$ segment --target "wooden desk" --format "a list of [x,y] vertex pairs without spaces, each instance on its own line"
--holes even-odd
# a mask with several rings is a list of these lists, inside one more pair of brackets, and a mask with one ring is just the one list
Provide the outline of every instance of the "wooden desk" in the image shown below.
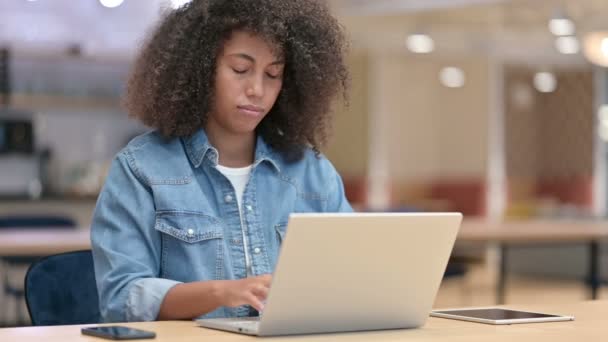
[[599,275],[599,242],[608,239],[608,221],[560,220],[534,220],[495,222],[488,221],[466,219],[463,223],[457,239],[460,242],[491,243],[498,244],[500,251],[500,263],[497,284],[497,303],[504,303],[505,293],[506,272],[508,259],[508,246],[526,246],[544,244],[584,243],[588,245],[589,255],[588,278],[591,298],[596,300],[598,291],[601,281]]
[[3,228],[0,232],[0,256],[42,256],[91,248],[90,239],[90,231],[87,229],[10,229],[4,230]]
[[[289,341],[401,341],[484,342],[519,341],[523,342],[530,341],[538,342],[547,341],[553,342],[574,341],[602,341],[606,339],[605,317],[608,317],[608,301],[595,301],[566,304],[537,306],[506,306],[511,308],[575,315],[575,321],[567,322],[523,324],[504,326],[497,326],[430,317],[424,327],[417,329],[412,329],[366,332],[273,337],[272,342]],[[210,341],[261,341],[259,338],[213,330],[197,327],[192,321],[168,321],[164,322],[149,322],[120,324],[156,332],[157,337],[154,341],[160,342],[169,341],[191,342]],[[46,342],[105,341],[98,338],[81,335],[80,330],[83,326],[58,326],[54,327],[33,327],[0,329],[0,341],[38,342],[42,340]]]

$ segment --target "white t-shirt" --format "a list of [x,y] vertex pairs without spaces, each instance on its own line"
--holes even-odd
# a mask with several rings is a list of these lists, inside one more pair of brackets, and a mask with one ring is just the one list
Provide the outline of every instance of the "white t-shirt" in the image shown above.
[[242,199],[244,191],[250,177],[250,173],[252,168],[252,165],[245,167],[240,168],[236,168],[226,167],[218,164],[217,169],[230,181],[234,188],[236,193],[237,201],[240,210],[242,206]]
[[[252,168],[252,165],[240,168],[234,168],[222,166],[218,164],[217,168],[231,183],[235,190],[239,211],[239,215],[241,215],[241,222],[243,225],[242,216],[242,199],[244,191],[250,177],[250,173]],[[245,231],[246,227],[242,226],[242,231],[244,247],[245,260],[247,276],[251,276],[253,272],[252,267],[251,259],[249,255],[248,248],[249,242]]]

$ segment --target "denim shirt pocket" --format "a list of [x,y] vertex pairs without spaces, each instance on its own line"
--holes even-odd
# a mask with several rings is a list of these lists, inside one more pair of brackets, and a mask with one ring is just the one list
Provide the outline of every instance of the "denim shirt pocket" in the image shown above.
[[[223,227],[221,221],[214,217],[200,213],[176,211],[156,212],[155,229],[162,233],[162,249],[161,276],[171,279],[185,282],[203,280],[223,279],[224,270],[224,254]],[[202,274],[203,279],[191,279],[193,274]]]

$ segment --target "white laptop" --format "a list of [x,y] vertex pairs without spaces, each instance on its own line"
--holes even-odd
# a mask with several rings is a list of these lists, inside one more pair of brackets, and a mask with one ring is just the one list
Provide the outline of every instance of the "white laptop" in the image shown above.
[[461,213],[310,213],[312,214],[290,214],[286,236],[283,242],[264,311],[260,317],[202,319],[196,320],[199,326],[252,335],[264,336],[410,328],[422,326],[429,315],[452,249],[462,218]]

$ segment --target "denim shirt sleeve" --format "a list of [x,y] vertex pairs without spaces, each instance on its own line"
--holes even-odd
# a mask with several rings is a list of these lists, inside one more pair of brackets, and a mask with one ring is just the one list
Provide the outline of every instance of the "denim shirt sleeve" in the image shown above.
[[96,279],[99,295],[101,316],[105,322],[156,320],[163,299],[169,289],[179,282],[158,278],[160,268],[161,238],[154,228],[155,218],[155,210],[152,195],[149,187],[142,178],[137,176],[137,170],[132,157],[128,150],[123,150],[114,160],[102,191],[99,197],[92,221],[91,234]]

